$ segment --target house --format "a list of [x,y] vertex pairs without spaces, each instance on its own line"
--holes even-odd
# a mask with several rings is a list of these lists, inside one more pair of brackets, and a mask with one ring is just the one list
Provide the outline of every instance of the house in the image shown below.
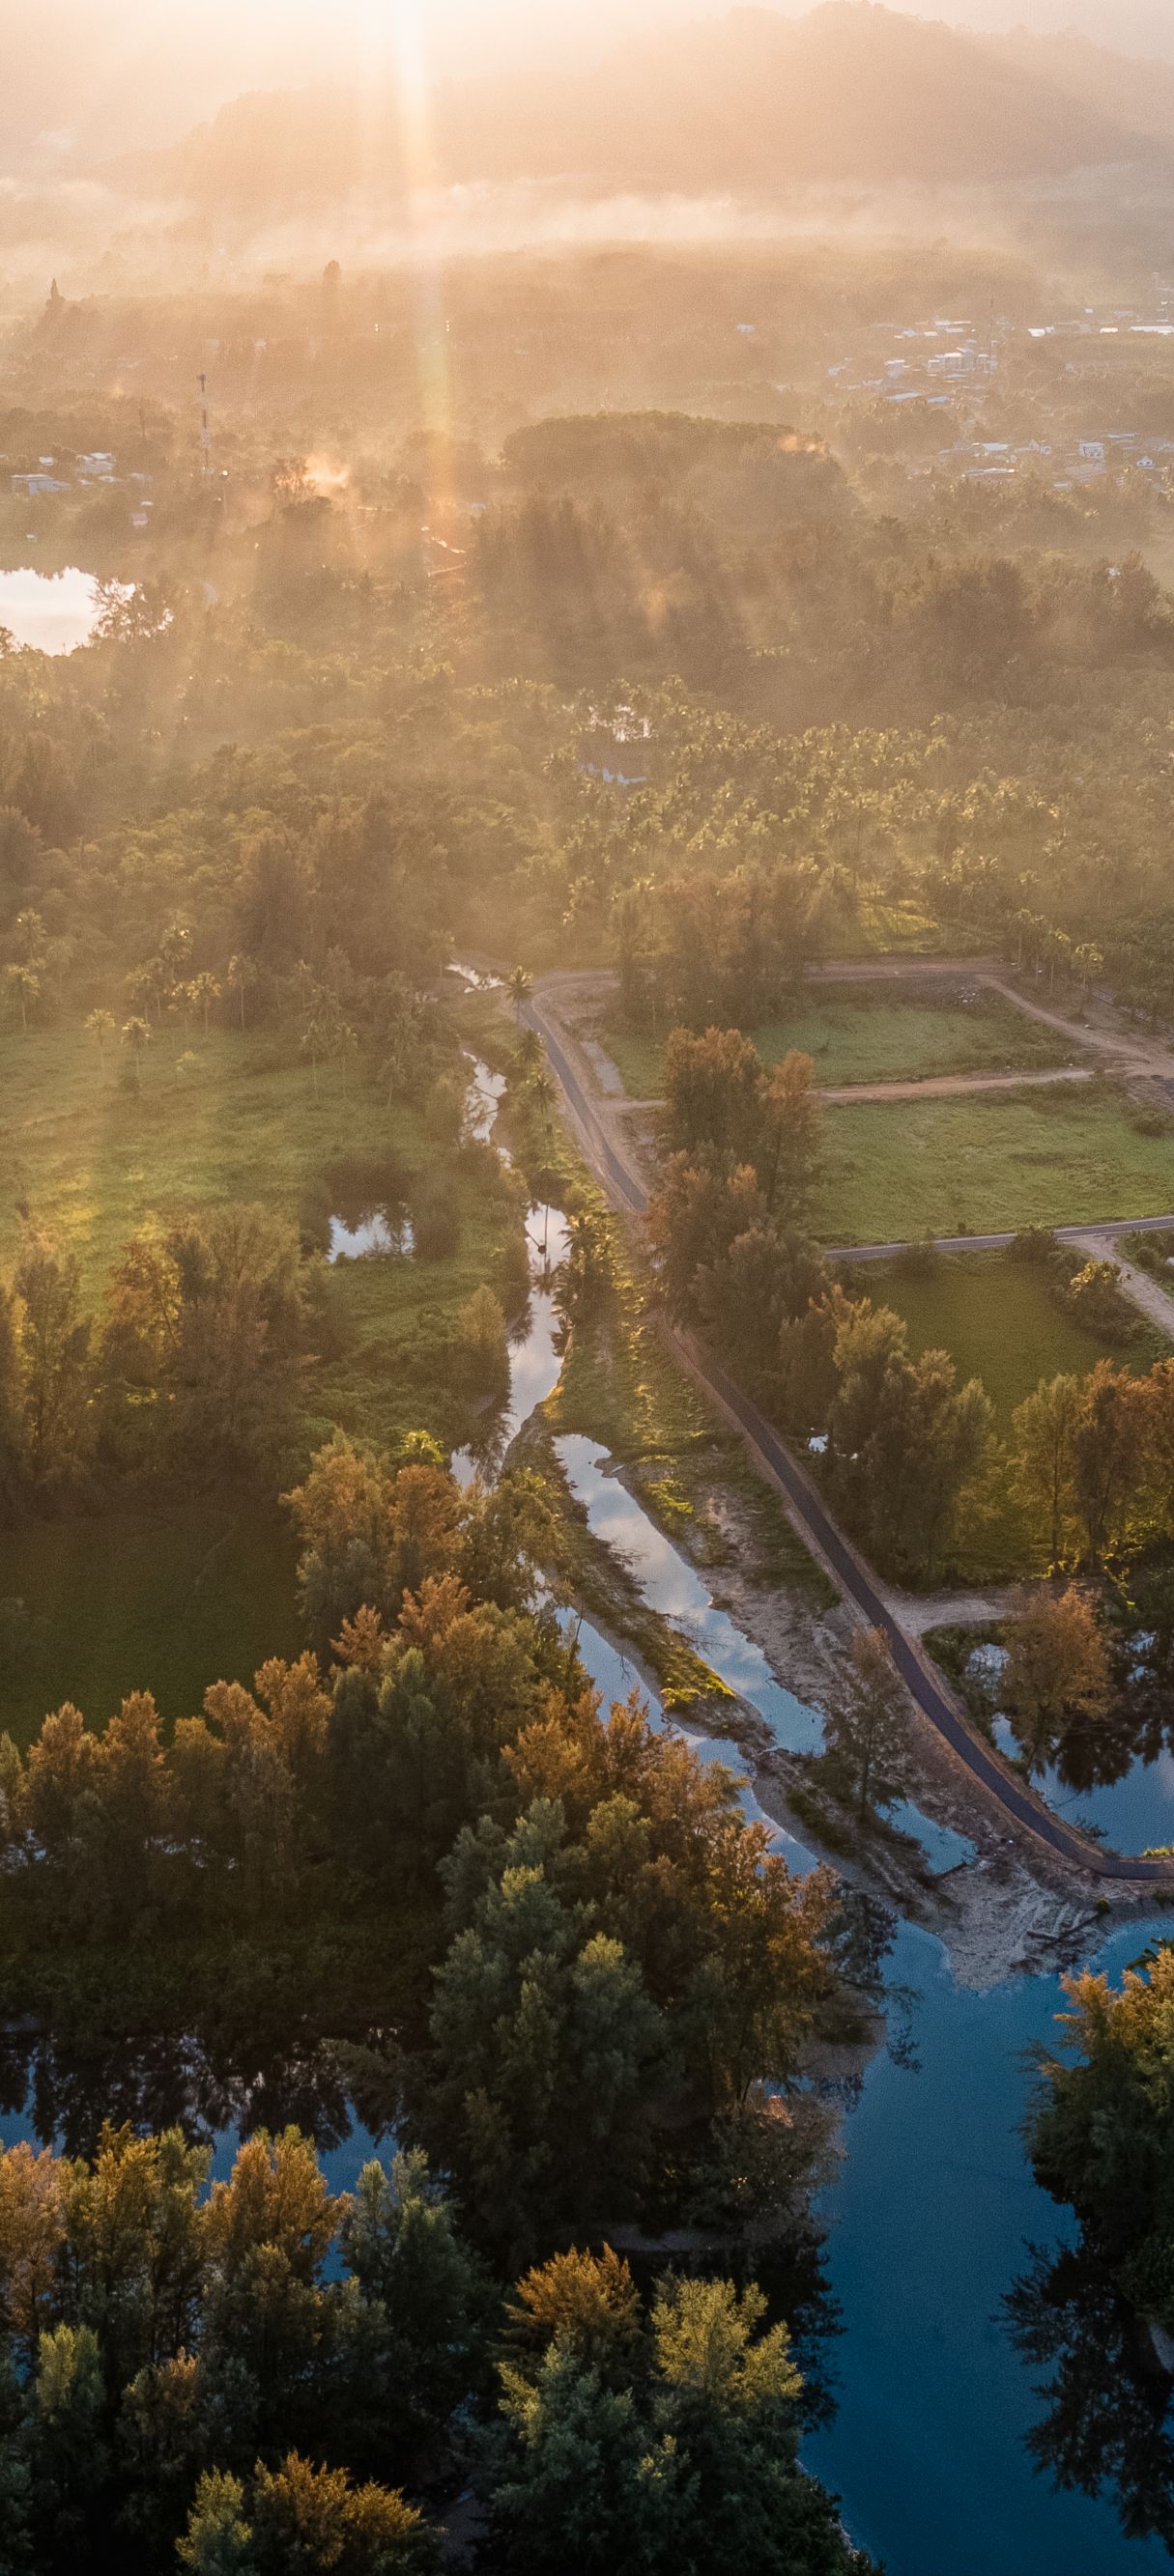
[[69,486],[46,471],[40,470],[24,474],[14,474],[11,479],[13,493],[23,495],[29,498],[51,496],[67,490]]

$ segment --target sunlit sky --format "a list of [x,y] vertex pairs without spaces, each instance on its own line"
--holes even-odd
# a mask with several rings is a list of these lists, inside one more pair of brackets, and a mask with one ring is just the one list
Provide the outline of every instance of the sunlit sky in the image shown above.
[[[136,145],[167,142],[245,88],[280,87],[328,72],[370,72],[394,62],[405,20],[415,25],[435,74],[505,69],[511,61],[575,57],[590,62],[638,30],[721,13],[721,0],[328,0],[113,0],[62,0],[51,16],[4,0],[3,83],[0,89],[0,154],[10,161],[77,149],[97,158]],[[1174,0],[940,0],[913,13],[986,29],[1024,23],[1042,31],[1066,27],[1123,49],[1174,57]],[[764,0],[787,15],[804,15],[810,0]]]

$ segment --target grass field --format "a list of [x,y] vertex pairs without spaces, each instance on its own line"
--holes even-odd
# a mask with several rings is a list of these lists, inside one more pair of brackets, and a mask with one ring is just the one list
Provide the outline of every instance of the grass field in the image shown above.
[[1013,1410],[1042,1378],[1062,1373],[1084,1374],[1106,1356],[1140,1373],[1171,1348],[1154,1329],[1143,1325],[1136,1338],[1123,1345],[1103,1341],[1071,1321],[1062,1310],[1038,1268],[998,1252],[942,1257],[925,1276],[914,1276],[892,1262],[861,1267],[857,1282],[876,1304],[890,1306],[907,1321],[912,1350],[945,1349],[955,1358],[961,1378],[980,1377],[992,1401],[1000,1434],[1006,1431]]
[[268,1654],[295,1655],[302,1645],[294,1598],[295,1547],[286,1516],[252,1498],[204,1496],[168,1513],[118,1510],[93,1519],[27,1523],[3,1533],[0,1614],[0,1726],[26,1745],[46,1712],[71,1698],[94,1725],[102,1725],[130,1689],[151,1687],[168,1724],[199,1709],[205,1687],[216,1678],[248,1680]]
[[[231,1200],[264,1202],[297,1224],[329,1165],[354,1155],[392,1156],[409,1177],[434,1165],[437,1153],[416,1110],[385,1104],[380,1092],[352,1068],[345,1093],[337,1067],[321,1071],[316,1097],[312,1070],[269,1033],[217,1030],[191,1041],[199,1062],[178,1080],[174,1064],[184,1041],[168,1031],[146,1055],[139,1093],[102,1078],[92,1043],[80,1029],[57,1027],[0,1040],[0,1279],[9,1271],[19,1243],[21,1204],[81,1265],[84,1292],[94,1311],[128,1234],[150,1216],[162,1221]],[[443,1437],[461,1435],[447,1368],[436,1360],[447,1320],[482,1281],[493,1282],[518,1213],[488,1156],[459,1167],[460,1237],[453,1257],[430,1261],[402,1258],[340,1263],[334,1273],[340,1355],[308,1372],[304,1397],[310,1438],[327,1437],[333,1424],[383,1442],[416,1421]]]
[[[821,1086],[908,1079],[981,1071],[1033,1070],[1065,1062],[1070,1052],[1060,1035],[1030,1020],[996,994],[986,992],[974,1004],[895,997],[863,987],[829,986],[818,998],[808,992],[789,1013],[750,1032],[765,1062],[774,1063],[792,1048],[811,1054]],[[663,1048],[658,1040],[608,1021],[600,1031],[601,1040],[617,1064],[630,1097],[658,1098],[663,1084]]]
[[1161,1214],[1174,1209],[1174,1130],[1154,1137],[1138,1133],[1123,1097],[1104,1084],[907,1103],[834,1107],[826,1113],[826,1166],[816,1211],[816,1226],[825,1241],[846,1244],[915,1239],[927,1234],[982,1233]]

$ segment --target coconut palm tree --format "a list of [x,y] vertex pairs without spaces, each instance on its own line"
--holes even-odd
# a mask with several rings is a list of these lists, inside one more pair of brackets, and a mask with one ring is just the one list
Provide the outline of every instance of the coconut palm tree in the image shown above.
[[98,1008],[90,1013],[85,1022],[85,1030],[92,1038],[98,1051],[102,1077],[107,1078],[107,1051],[117,1032],[117,1025],[113,1015],[108,1009]]
[[208,1033],[209,1011],[212,1003],[220,997],[222,987],[208,970],[203,970],[193,980],[190,987],[191,998],[195,1006],[201,1010],[205,1037]]
[[519,964],[511,972],[507,980],[507,988],[514,1003],[517,1022],[521,1027],[523,1006],[533,991],[533,978],[529,971]]
[[149,1022],[140,1015],[132,1015],[123,1026],[121,1032],[122,1043],[128,1048],[132,1062],[136,1089],[141,1081],[141,1062],[143,1054],[152,1040],[152,1032]]
[[255,986],[258,980],[258,970],[254,960],[247,953],[237,952],[229,958],[226,970],[226,983],[230,991],[237,993],[239,997],[240,1023],[243,1032],[246,1024],[245,1009],[246,993]]

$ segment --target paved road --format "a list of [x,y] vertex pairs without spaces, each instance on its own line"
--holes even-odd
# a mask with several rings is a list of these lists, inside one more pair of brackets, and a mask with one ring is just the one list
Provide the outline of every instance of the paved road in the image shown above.
[[[800,1525],[867,1622],[885,1633],[897,1667],[919,1708],[972,1775],[1016,1823],[1058,1856],[1102,1880],[1174,1886],[1174,1868],[1161,1861],[1128,1858],[1088,1842],[1041,1802],[971,1730],[946,1693],[919,1644],[907,1634],[885,1602],[868,1567],[831,1518],[815,1486],[771,1426],[716,1360],[689,1335],[673,1334],[681,1357],[731,1420],[788,1499]],[[630,1213],[643,1214],[648,1195],[607,1134],[562,1041],[536,1001],[523,1005],[523,1018],[540,1036],[590,1160],[618,1204]]]
[[[1117,1220],[1055,1228],[1056,1239],[1082,1248],[1095,1244],[1109,1244],[1125,1234],[1174,1231],[1174,1214],[1161,1216]],[[825,1256],[830,1260],[862,1262],[886,1260],[926,1248],[924,1239],[920,1242],[907,1241],[827,1248]],[[932,1238],[933,1248],[941,1253],[1008,1249],[1017,1239],[1015,1232]]]

